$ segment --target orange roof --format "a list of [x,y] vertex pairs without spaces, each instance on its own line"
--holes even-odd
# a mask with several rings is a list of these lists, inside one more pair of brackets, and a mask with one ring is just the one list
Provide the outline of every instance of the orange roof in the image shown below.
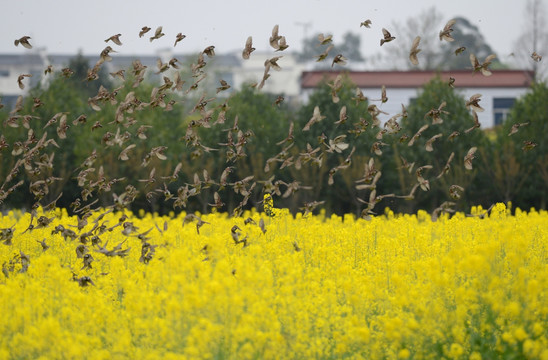
[[439,72],[433,71],[349,71],[345,72],[337,71],[303,71],[301,78],[301,88],[315,88],[326,76],[329,81],[333,79],[340,73],[347,74],[352,82],[361,88],[379,88],[383,85],[392,88],[415,88],[420,87],[438,74],[443,79],[455,78],[454,86],[463,88],[486,87],[528,87],[533,83],[534,72],[527,70],[492,70],[492,76],[484,76],[480,73],[475,73],[470,70],[454,70],[452,71],[443,71]]

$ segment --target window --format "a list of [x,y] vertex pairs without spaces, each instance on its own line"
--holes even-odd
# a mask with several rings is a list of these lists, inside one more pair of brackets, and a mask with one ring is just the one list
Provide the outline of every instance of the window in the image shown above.
[[1,69],[0,70],[0,77],[9,77],[10,73],[10,71],[9,70]]
[[[215,81],[214,79],[215,86],[219,86],[219,81],[222,80],[226,81],[230,86],[234,86],[234,77],[232,72],[219,72],[215,74]],[[232,94],[233,88],[229,88],[231,89],[227,89],[227,91],[223,91],[218,95],[221,97],[228,97],[231,92]]]
[[493,107],[494,125],[501,125],[507,118],[509,113],[515,102],[515,98],[493,98]]
[[18,96],[14,95],[3,95],[5,96],[0,95],[0,97],[1,103],[5,105],[5,109],[14,109]]

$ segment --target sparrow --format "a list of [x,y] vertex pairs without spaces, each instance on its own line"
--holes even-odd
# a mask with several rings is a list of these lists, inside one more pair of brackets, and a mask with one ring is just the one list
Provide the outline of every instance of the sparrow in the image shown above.
[[389,31],[384,28],[382,28],[383,37],[384,38],[380,40],[380,45],[382,46],[384,43],[393,41],[394,39],[395,41],[395,37],[391,35]]
[[513,124],[509,133],[508,136],[510,136],[518,132],[519,128],[523,126],[529,125],[530,122],[526,122],[524,123],[517,123]]
[[435,178],[437,179],[441,178],[444,175],[448,173],[450,169],[450,165],[456,153],[452,152],[449,157],[449,158],[446,163],[439,175]]
[[334,47],[335,46],[331,45],[321,54],[316,56],[317,60],[315,61],[319,62],[325,60],[327,58],[328,54]]
[[443,118],[442,120],[440,116],[443,114],[450,114],[446,111],[442,109],[447,105],[445,101],[443,101],[436,110],[436,108],[431,109],[428,113],[425,114],[425,118],[428,117],[432,117],[432,124],[439,124],[443,123]]
[[313,201],[309,202],[305,202],[303,207],[300,207],[299,210],[303,210],[304,212],[303,217],[305,217],[310,213],[317,207],[324,204],[326,202],[324,201]]
[[473,147],[471,148],[470,148],[464,158],[464,165],[467,170],[473,170],[472,161],[475,157],[475,154],[477,150],[477,147]]
[[319,34],[318,37],[318,39],[320,43],[319,45],[324,45],[328,44],[332,42],[332,35],[324,36],[323,34]]
[[531,150],[538,145],[538,144],[532,141],[526,140],[524,141],[523,142],[524,146],[523,144],[522,150],[525,152]]
[[466,50],[466,47],[462,46],[458,48],[454,51],[455,55],[458,55],[462,53]]
[[229,89],[231,87],[225,80],[221,79],[219,81],[221,86],[216,89],[218,93],[225,90]]
[[165,35],[162,31],[162,26],[159,26],[155,31],[155,32],[154,36],[150,37],[150,42],[154,41],[152,40],[158,39]]
[[143,26],[140,32],[139,31],[139,36],[140,38],[144,36],[144,34],[145,34],[151,30],[151,28],[146,26]]
[[349,60],[341,54],[339,54],[335,56],[332,63],[332,67],[335,65],[333,64],[346,65],[346,60]]
[[242,58],[246,60],[250,58],[250,55],[255,49],[252,44],[252,36],[249,36],[246,41],[244,49],[242,52]]
[[285,36],[281,36],[281,37],[278,44],[278,49],[274,50],[277,52],[278,51],[283,51],[289,47],[287,44]]
[[454,41],[454,39],[451,35],[452,30],[453,32],[452,26],[456,23],[456,19],[452,19],[447,22],[442,31],[440,31],[439,36],[440,41],[445,40],[450,42]]
[[286,99],[281,95],[280,95],[275,99],[274,104],[275,105],[279,107],[280,107],[280,106],[283,102]]
[[270,46],[276,50],[280,49],[279,48],[279,41],[281,38],[278,33],[279,29],[279,25],[276,24],[273,28],[272,31],[272,33],[269,39]]
[[122,80],[122,81],[125,80],[125,76],[124,74],[125,70],[123,69],[120,70],[116,72],[110,72],[109,74],[114,78],[118,77],[118,78]]
[[474,125],[466,130],[465,129],[465,134],[466,134],[481,126],[478,116],[476,111],[472,110],[472,114],[474,122]]
[[107,42],[110,41],[111,41],[117,45],[122,45],[122,44],[119,38],[121,35],[122,34],[118,34],[114,35],[103,41]]
[[451,185],[449,188],[449,193],[451,198],[455,200],[457,200],[461,198],[461,194],[464,190],[464,188],[458,185]]
[[327,116],[321,116],[320,110],[318,106],[315,106],[314,110],[313,115],[309,121],[307,123],[302,130],[303,131],[308,131],[312,125],[319,122]]
[[439,138],[443,136],[443,135],[444,134],[440,133],[431,137],[431,138],[426,141],[425,147],[426,151],[431,152],[434,150],[433,147],[433,143]]
[[417,54],[422,50],[418,48],[421,38],[420,36],[417,36],[413,41],[411,49],[409,54],[409,58],[412,64],[414,65],[418,65],[419,62],[418,61]]
[[181,34],[183,33],[178,33],[176,36],[176,38],[174,44],[174,48],[177,44],[177,43],[181,41],[185,38],[186,38],[186,35]]
[[32,38],[28,36],[24,36],[19,39],[16,39],[14,42],[15,46],[17,46],[20,44],[24,47],[28,49],[31,49],[32,47],[28,40]]
[[206,55],[207,55],[208,58],[211,58],[215,56],[215,50],[214,52],[215,46],[209,46],[205,48],[202,53]]
[[408,146],[412,146],[417,139],[422,135],[422,132],[426,130],[429,126],[428,124],[424,124],[411,139],[408,143]]
[[19,88],[24,90],[25,86],[22,81],[23,81],[25,77],[32,77],[32,74],[22,74],[18,76],[18,80],[17,80]]
[[372,23],[370,19],[368,19],[360,23],[360,27],[365,26],[363,27],[369,28],[370,28],[370,27]]
[[482,112],[485,110],[479,105],[479,101],[481,101],[481,97],[482,95],[478,93],[479,94],[474,94],[466,101],[465,105],[467,109],[472,110],[478,112]]
[[474,72],[480,71],[484,76],[488,76],[492,75],[492,72],[487,68],[496,57],[496,54],[491,54],[487,56],[483,63],[480,63],[479,61],[474,54],[470,53],[470,59],[473,69]]

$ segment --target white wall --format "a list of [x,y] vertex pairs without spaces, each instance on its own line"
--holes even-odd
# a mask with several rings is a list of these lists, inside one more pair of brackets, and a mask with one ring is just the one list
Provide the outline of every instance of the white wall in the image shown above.
[[461,93],[467,99],[471,96],[478,93],[482,94],[481,100],[478,104],[486,110],[477,114],[482,128],[490,128],[494,126],[493,101],[494,98],[513,98],[517,99],[526,94],[528,90],[527,88],[472,88],[468,89],[462,89]]
[[[526,94],[528,90],[527,88],[468,88],[456,90],[466,99],[473,95],[478,93],[483,94],[479,103],[486,111],[478,113],[478,118],[483,129],[492,128],[494,125],[493,102],[494,98],[518,98]],[[376,104],[379,109],[390,114],[386,115],[381,114],[378,118],[384,121],[401,112],[401,103],[407,107],[412,99],[419,96],[417,89],[409,88],[386,89],[386,93],[388,100],[384,105],[379,101],[373,101],[381,98],[381,88],[368,88],[362,90],[364,96],[368,97],[371,103]],[[305,89],[302,94],[302,100],[306,103],[310,95],[314,91],[311,89]]]
[[284,56],[276,62],[283,70],[277,71],[271,68],[270,75],[261,91],[277,94],[284,94],[287,96],[300,96],[300,78],[305,66],[298,64],[292,54],[280,52],[264,53],[259,53],[253,52],[248,60],[242,60],[240,68],[234,68],[234,87],[240,89],[246,83],[258,83],[262,80],[265,68],[264,64],[267,59],[277,56]]
[[32,79],[26,78],[22,81],[25,86],[25,90],[20,89],[17,82],[19,75],[23,74],[27,74],[31,72],[28,66],[12,65],[8,67],[3,67],[3,70],[9,70],[9,76],[0,76],[0,88],[1,94],[6,95],[24,95],[30,90],[31,86],[30,86]]

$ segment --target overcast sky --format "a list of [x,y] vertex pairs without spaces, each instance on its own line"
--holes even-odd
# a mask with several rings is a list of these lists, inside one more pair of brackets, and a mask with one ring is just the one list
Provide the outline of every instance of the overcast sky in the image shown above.
[[[280,35],[285,35],[291,50],[299,50],[304,34],[310,36],[319,32],[333,34],[335,41],[348,31],[362,35],[362,56],[377,52],[382,27],[389,28],[394,21],[402,22],[432,6],[442,13],[445,21],[457,16],[463,16],[478,27],[480,31],[502,60],[512,52],[514,43],[523,28],[525,1],[517,0],[458,0],[454,1],[426,0],[415,1],[405,0],[358,1],[354,0],[273,0],[269,1],[235,0],[152,1],[136,0],[129,1],[103,0],[84,1],[74,0],[11,0],[3,3],[0,24],[0,53],[20,53],[28,50],[14,46],[14,40],[24,35],[32,36],[31,42],[36,48],[45,47],[48,53],[74,54],[80,50],[85,54],[99,54],[106,45],[104,40],[112,35],[121,33],[122,48],[111,44],[118,52],[129,55],[138,54],[152,54],[163,48],[172,47],[177,33],[181,32],[187,36],[174,50],[178,53],[192,53],[214,44],[218,53],[243,49],[247,37],[251,35],[257,50],[268,50],[268,41],[273,25],[279,24]],[[151,43],[148,38],[156,27],[163,26],[164,37]],[[147,37],[139,38],[138,33],[145,24],[153,29]],[[368,18],[372,21],[372,29],[360,28],[360,23]]]

